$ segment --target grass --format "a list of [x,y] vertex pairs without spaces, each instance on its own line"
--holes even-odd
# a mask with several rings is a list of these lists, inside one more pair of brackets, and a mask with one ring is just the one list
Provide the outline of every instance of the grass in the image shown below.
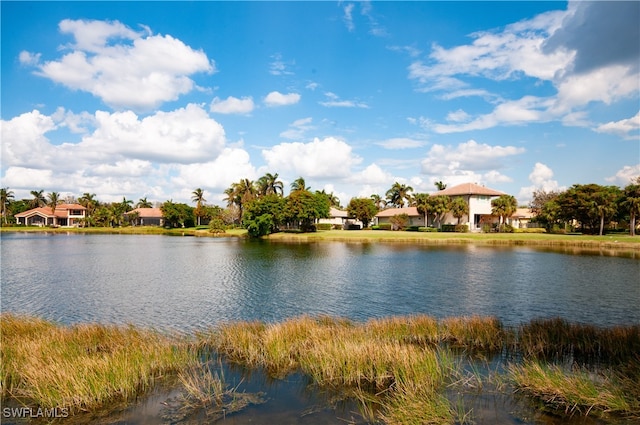
[[139,226],[113,227],[96,227],[74,228],[60,227],[54,228],[48,227],[26,226],[16,226],[12,227],[0,227],[0,232],[24,232],[35,233],[39,232],[50,233],[74,233],[78,234],[82,233],[91,234],[148,234],[165,235],[188,236],[219,237],[247,237],[247,231],[243,229],[230,229],[225,231],[225,233],[211,233],[208,229],[203,226],[186,228],[173,228],[169,229],[158,226]]
[[138,328],[91,324],[68,327],[62,327],[40,319],[2,314],[0,320],[2,335],[0,381],[2,385],[2,398],[10,397],[45,408],[66,408],[72,413],[97,409],[117,400],[131,400],[149,388],[166,374],[177,371],[194,361],[194,357],[185,341]]
[[[119,400],[130,401],[167,376],[175,376],[182,387],[181,397],[169,403],[168,420],[179,421],[204,411],[208,417],[217,417],[264,401],[260,395],[239,393],[225,383],[223,374],[213,370],[210,359],[221,355],[228,361],[253,369],[260,368],[276,379],[301,371],[315,386],[360,402],[362,415],[373,422],[382,421],[389,424],[431,424],[466,423],[470,418],[459,398],[451,401],[451,394],[482,388],[481,379],[495,379],[502,392],[511,389],[540,402],[548,410],[585,415],[621,415],[640,418],[640,375],[639,326],[600,328],[566,322],[558,319],[533,321],[516,328],[506,328],[494,317],[476,317],[436,319],[425,315],[380,318],[358,323],[342,318],[301,316],[278,323],[248,322],[226,323],[189,337],[170,336],[131,326],[111,326],[92,324],[63,327],[37,318],[2,314],[0,320],[2,335],[0,371],[2,398],[16,398],[20,403],[48,408],[65,407],[73,414],[102,408]],[[494,354],[506,348],[513,351],[506,375],[482,377],[472,384],[465,366],[478,353]],[[578,352],[586,352],[583,365],[576,362]]]

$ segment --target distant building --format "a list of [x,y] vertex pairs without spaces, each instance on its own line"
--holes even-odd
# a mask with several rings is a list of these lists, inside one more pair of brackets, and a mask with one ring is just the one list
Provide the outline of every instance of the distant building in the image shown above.
[[164,226],[164,219],[163,214],[160,208],[137,208],[125,213],[125,214],[129,219],[131,224],[135,226]]
[[425,216],[419,213],[416,207],[403,207],[401,208],[390,208],[380,211],[375,217],[377,221],[377,224],[383,224],[390,223],[391,217],[398,215],[407,214],[409,221],[405,224],[408,226],[425,226]]
[[35,208],[15,215],[17,223],[29,226],[49,226],[72,227],[78,227],[86,217],[86,208],[78,204],[65,204],[56,205],[55,211],[49,206]]
[[[469,206],[469,213],[460,219],[460,224],[467,224],[470,231],[481,230],[483,225],[492,223],[497,221],[497,218],[491,214],[492,210],[491,202],[493,198],[497,198],[505,193],[476,184],[472,183],[465,183],[432,193],[431,196],[445,195],[452,198],[459,197],[463,198]],[[458,224],[458,219],[449,211],[445,216],[442,224]]]

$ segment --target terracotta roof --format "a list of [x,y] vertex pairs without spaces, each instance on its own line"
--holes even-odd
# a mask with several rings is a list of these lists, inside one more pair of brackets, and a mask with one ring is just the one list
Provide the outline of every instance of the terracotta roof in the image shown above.
[[[46,206],[44,207],[40,207],[28,210],[21,213],[14,215],[20,218],[38,214],[53,218],[54,214],[51,207]],[[55,215],[57,217],[66,218],[68,210],[86,210],[86,208],[79,204],[60,204],[56,206]]]
[[409,216],[423,216],[418,211],[416,207],[405,207],[401,208],[390,208],[380,211],[375,217],[391,217],[395,215],[406,214]]
[[529,208],[517,208],[515,213],[514,213],[512,217],[521,218],[532,218],[533,214]]
[[499,191],[482,186],[477,184],[471,183],[464,183],[452,187],[441,190],[431,194],[431,196],[447,195],[448,196],[473,195],[496,196],[500,196],[505,194]]
[[139,218],[156,218],[163,217],[163,214],[160,208],[137,208],[135,209],[130,211],[125,214],[129,214],[138,213]]

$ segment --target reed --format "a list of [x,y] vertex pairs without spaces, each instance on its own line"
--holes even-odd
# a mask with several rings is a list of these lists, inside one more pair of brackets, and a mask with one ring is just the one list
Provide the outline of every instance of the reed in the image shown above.
[[454,347],[459,347],[474,351],[478,350],[483,351],[494,352],[502,349],[505,343],[506,333],[501,322],[496,317],[487,317],[474,316],[458,318],[456,317],[446,318],[441,321],[439,330],[442,340]]
[[578,413],[582,415],[600,415],[612,413],[638,417],[640,413],[640,399],[629,394],[615,377],[609,372],[594,373],[581,368],[572,370],[566,370],[559,366],[544,364],[537,361],[527,361],[520,365],[511,365],[509,369],[509,375],[518,391],[538,399],[547,407],[556,410],[563,410],[567,413]]
[[622,326],[604,328],[588,325],[571,323],[559,318],[534,320],[521,326],[517,331],[517,349],[527,358],[559,359],[565,357],[571,357],[575,362],[584,363],[622,364],[633,358],[640,350],[640,325]]
[[184,340],[163,335],[153,331],[120,326],[84,325],[62,327],[43,320],[6,314],[1,314],[0,319],[2,334],[0,379],[2,383],[2,397],[11,397],[46,408],[67,408],[71,414],[102,407],[116,400],[129,400],[143,392],[166,373],[176,371],[193,362],[195,358],[188,343]]

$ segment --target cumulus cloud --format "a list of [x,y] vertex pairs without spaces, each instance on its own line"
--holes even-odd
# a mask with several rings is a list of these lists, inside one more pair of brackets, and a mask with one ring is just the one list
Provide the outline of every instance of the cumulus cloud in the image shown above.
[[75,90],[86,91],[99,98],[108,105],[115,108],[131,108],[135,110],[150,110],[157,107],[164,102],[176,100],[179,96],[187,93],[195,88],[195,82],[188,76],[201,72],[215,72],[214,64],[203,51],[195,50],[169,35],[152,35],[147,32],[136,32],[116,21],[78,20],[63,20],[58,27],[62,33],[71,34],[75,40],[64,48],[71,51],[56,60],[39,63],[40,53],[21,52],[20,57],[21,63],[35,65],[37,69],[36,74]]
[[301,98],[300,94],[294,93],[283,94],[277,91],[272,91],[265,97],[264,102],[268,107],[283,106],[295,104],[299,102]]
[[[525,152],[524,148],[509,146],[495,146],[477,143],[474,139],[456,146],[448,146],[437,144],[433,145],[429,151],[426,158],[422,160],[421,165],[422,173],[429,175],[453,175],[469,171],[473,172],[482,171],[488,171],[503,168],[507,159]],[[505,179],[494,173],[488,176],[495,181],[498,179]]]
[[279,53],[271,57],[274,59],[269,66],[269,73],[272,75],[293,75],[294,73],[289,70],[289,65],[296,63],[294,62],[286,63],[283,59],[281,54]]
[[361,162],[361,158],[354,154],[350,145],[333,137],[328,137],[322,140],[315,138],[311,143],[282,143],[261,151],[269,169],[278,170],[296,175],[313,178],[343,178],[350,175],[352,167]]
[[51,150],[48,139],[45,134],[57,128],[57,126],[53,119],[49,116],[44,115],[37,110],[22,114],[7,121],[1,120],[1,129],[2,141],[1,145],[2,159],[2,168],[13,166],[22,167],[26,166],[41,167],[48,166],[47,162],[48,152]]
[[230,114],[248,114],[252,112],[254,108],[254,103],[252,97],[237,98],[230,95],[228,98],[223,100],[218,97],[214,98],[210,105],[210,111],[215,113]]
[[[637,19],[640,7],[639,2],[570,2],[567,10],[546,12],[531,19],[518,22],[499,29],[471,34],[472,43],[446,48],[434,44],[428,58],[414,61],[408,68],[410,79],[416,81],[418,91],[445,93],[440,96],[444,100],[469,95],[482,96],[493,105],[493,111],[473,116],[448,115],[448,124],[432,123],[431,128],[439,134],[486,129],[495,126],[555,121],[574,126],[590,126],[588,115],[583,109],[593,102],[602,102],[608,105],[621,99],[638,96],[640,37]],[[529,78],[550,82],[557,92],[546,97],[525,96],[519,99],[506,99],[473,86],[479,77],[496,81]]]
[[623,187],[631,183],[640,176],[640,163],[634,165],[628,165],[617,171],[615,175],[604,179],[612,184],[616,184]]
[[634,138],[638,138],[638,130],[640,130],[640,110],[634,117],[617,121],[612,121],[601,125],[596,128],[596,131],[602,133],[609,133],[618,135],[623,137]]
[[528,177],[532,185],[521,188],[517,197],[520,202],[525,203],[529,202],[533,197],[533,192],[537,190],[542,190],[546,192],[565,190],[565,188],[560,186],[557,181],[553,179],[554,173],[551,168],[544,164],[539,162],[537,162],[534,166],[532,171]]

